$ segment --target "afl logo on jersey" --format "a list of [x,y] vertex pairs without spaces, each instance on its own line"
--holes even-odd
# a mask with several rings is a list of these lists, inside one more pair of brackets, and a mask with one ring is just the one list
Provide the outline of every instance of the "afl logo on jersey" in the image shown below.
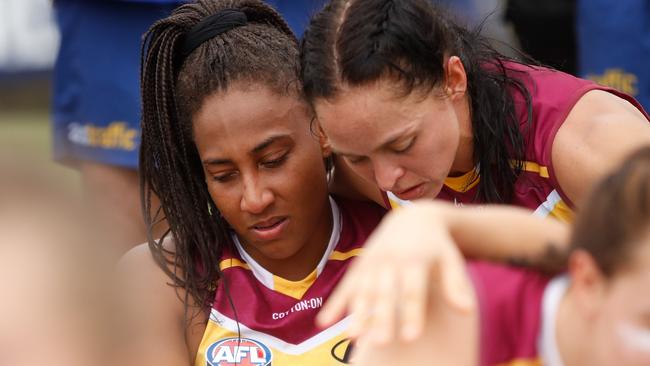
[[207,366],[267,366],[271,365],[272,355],[270,349],[263,344],[254,340],[246,338],[227,338],[214,343],[208,347],[206,354]]

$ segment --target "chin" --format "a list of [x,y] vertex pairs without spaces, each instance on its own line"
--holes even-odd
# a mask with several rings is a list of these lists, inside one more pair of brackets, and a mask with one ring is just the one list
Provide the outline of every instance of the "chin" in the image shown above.
[[292,248],[288,248],[286,244],[279,240],[271,243],[265,243],[261,245],[255,245],[256,250],[265,257],[272,260],[284,260],[290,258],[295,255],[298,250]]

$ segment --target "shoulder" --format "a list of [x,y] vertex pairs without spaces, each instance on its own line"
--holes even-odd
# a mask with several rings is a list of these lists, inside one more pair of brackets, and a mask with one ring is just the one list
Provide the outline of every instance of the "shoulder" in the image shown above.
[[380,222],[387,211],[386,209],[373,202],[348,199],[334,196],[334,200],[338,206],[340,219],[340,233],[339,242],[337,245],[337,250],[349,250],[363,246],[365,242]]
[[[172,280],[156,261],[148,244],[141,244],[132,249],[123,256],[117,265],[118,279],[118,300],[123,316],[122,325],[130,336],[126,346],[128,364],[144,364],[171,365],[186,364],[194,357],[208,317],[190,304],[186,304],[185,290],[174,285]],[[164,247],[173,254],[173,241],[164,242]]]
[[[169,314],[176,314],[183,315],[184,305],[177,293],[182,290],[172,285],[173,281],[157,262],[148,244],[144,243],[133,248],[122,257],[117,265],[118,283],[123,295],[130,300],[137,300],[140,305],[132,304],[136,307],[152,307],[147,310],[153,312],[163,308]],[[173,253],[173,240],[167,240],[164,247]],[[169,270],[173,270],[170,263]],[[171,261],[171,255],[167,258]]]
[[387,212],[387,209],[372,201],[364,201],[333,196],[334,200],[337,204],[344,223],[353,223],[360,226],[360,228],[368,228],[372,230],[381,220]]
[[573,107],[558,131],[552,146],[552,163],[558,184],[569,198],[579,207],[585,192],[606,173],[612,169],[636,149],[650,143],[650,125],[648,116],[632,97],[607,90],[591,90],[583,95]]
[[[154,258],[154,255],[148,243],[143,243],[136,246],[123,255],[120,259],[117,268],[119,274],[133,275],[137,278],[143,277],[146,275],[156,277],[163,275],[167,276]],[[174,250],[174,244],[172,239],[166,239],[162,246],[171,253],[167,257],[171,262]]]

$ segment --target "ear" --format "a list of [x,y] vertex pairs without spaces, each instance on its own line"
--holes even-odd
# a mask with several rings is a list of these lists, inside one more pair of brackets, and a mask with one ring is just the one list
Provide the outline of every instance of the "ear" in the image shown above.
[[582,310],[582,313],[590,319],[594,319],[597,315],[600,306],[605,295],[607,279],[600,269],[591,255],[584,250],[578,249],[573,252],[569,258],[569,271],[571,278],[571,286],[578,304]]
[[445,84],[445,91],[448,96],[454,99],[464,96],[467,90],[467,75],[463,64],[461,60],[458,56],[452,56],[447,59],[445,66],[446,77]]
[[319,122],[317,118],[314,121],[316,128],[316,132],[318,136],[320,145],[323,153],[323,157],[327,158],[328,157],[332,155],[332,152],[331,145],[327,136],[326,135]]

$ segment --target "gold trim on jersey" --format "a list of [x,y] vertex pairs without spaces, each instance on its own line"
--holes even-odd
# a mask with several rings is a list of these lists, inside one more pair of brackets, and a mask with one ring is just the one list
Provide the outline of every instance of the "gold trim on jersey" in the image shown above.
[[362,252],[363,248],[356,248],[358,249],[354,249],[347,252],[333,251],[328,259],[331,260],[343,261],[353,257],[357,256]]
[[561,221],[566,222],[572,222],[574,214],[573,210],[563,201],[556,189],[550,192],[545,201],[540,204],[534,211],[533,215],[541,217],[553,217]]
[[244,262],[236,258],[230,258],[228,259],[223,260],[219,263],[219,267],[221,271],[223,271],[229,268],[236,267],[241,267],[245,269],[250,270],[250,268],[247,263]]
[[268,334],[251,329],[227,317],[213,309],[193,365],[198,366],[206,366],[206,354],[210,346],[215,343],[227,338],[237,338],[240,330],[242,338],[251,339],[268,347],[271,352],[272,365],[301,365],[320,366],[343,365],[331,356],[337,344],[343,343],[347,339],[345,331],[348,327],[350,320],[349,316],[298,344],[292,344]]
[[289,296],[298,300],[301,300],[304,295],[317,279],[317,269],[308,274],[304,279],[296,281],[291,281],[273,274],[274,290],[283,294]]
[[[474,173],[477,173],[476,168],[458,177],[447,177],[444,182],[445,186],[457,192],[463,193],[468,191],[475,187],[480,182],[480,177]],[[529,161],[523,161],[523,171],[532,173],[536,173],[541,177],[547,179],[550,177],[548,167],[540,165],[537,163]],[[514,165],[514,160],[510,163]],[[473,177],[474,179],[470,182]]]
[[544,166],[542,166],[534,162],[527,161],[523,161],[523,170],[529,172],[533,173],[537,173],[540,177],[544,178],[548,178],[550,177],[548,169],[548,167]]
[[454,177],[447,177],[444,181],[444,185],[453,190],[457,192],[463,193],[468,191],[475,187],[479,182],[479,176],[477,173],[476,168],[460,176]]

